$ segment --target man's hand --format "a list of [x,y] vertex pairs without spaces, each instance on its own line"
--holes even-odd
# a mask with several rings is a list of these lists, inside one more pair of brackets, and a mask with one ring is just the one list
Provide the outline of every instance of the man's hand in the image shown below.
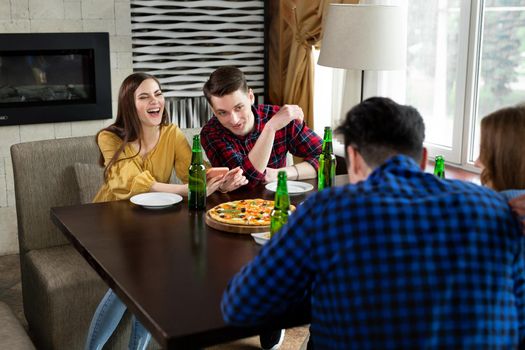
[[[255,144],[249,152],[248,157],[255,169],[261,173],[266,171],[274,143],[276,130],[277,131],[287,126],[292,121],[296,119],[301,121],[305,118],[302,109],[296,105],[284,105],[279,111],[270,118],[264,127]],[[267,181],[275,181],[277,175],[267,174]]]
[[293,120],[297,119],[303,122],[304,116],[303,112],[300,106],[294,105],[285,105],[267,122],[266,126],[275,132],[283,128],[287,125]]
[[219,191],[223,192],[227,192],[232,191],[248,183],[248,181],[243,174],[243,170],[239,167],[237,167],[229,171],[223,178],[219,188],[218,187]]
[[277,180],[278,173],[280,169],[266,168],[264,183],[267,183],[277,181]]

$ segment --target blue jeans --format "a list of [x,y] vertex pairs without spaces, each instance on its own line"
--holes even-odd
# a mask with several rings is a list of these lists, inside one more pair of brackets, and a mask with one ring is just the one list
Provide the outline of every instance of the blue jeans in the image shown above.
[[[110,288],[99,304],[92,319],[85,346],[85,350],[101,350],[112,334],[121,320],[127,308]],[[130,350],[145,350],[151,338],[149,333],[137,319],[132,315],[132,326],[128,348]]]

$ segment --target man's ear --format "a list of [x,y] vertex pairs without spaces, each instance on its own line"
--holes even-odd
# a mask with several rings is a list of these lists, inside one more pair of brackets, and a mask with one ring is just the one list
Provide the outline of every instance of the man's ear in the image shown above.
[[252,89],[250,87],[248,90],[248,96],[250,100],[252,105],[253,105],[255,101],[255,97]]
[[346,160],[347,172],[349,175],[354,172],[354,165],[355,151],[353,147],[351,146],[347,146],[346,151]]
[[423,171],[425,171],[428,159],[428,150],[425,148],[427,147],[423,147],[421,159],[420,164],[420,169]]
[[351,146],[347,146],[347,150],[348,160],[347,169],[350,183],[356,183],[360,181],[365,180],[371,172],[370,168],[361,155],[355,148]]

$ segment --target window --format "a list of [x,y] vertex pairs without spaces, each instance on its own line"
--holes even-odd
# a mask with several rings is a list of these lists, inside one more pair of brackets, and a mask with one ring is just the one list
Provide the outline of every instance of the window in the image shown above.
[[476,0],[472,1],[444,0],[420,1],[408,0],[408,36],[406,84],[406,103],[416,106],[425,118],[427,133],[425,141],[432,154],[442,153],[451,162],[470,167],[479,153],[479,124],[482,117],[502,107],[516,104],[525,100],[525,0]]
[[473,135],[468,154],[468,161],[471,162],[476,159],[479,153],[479,130],[480,120],[488,114],[503,107],[525,102],[525,0],[508,1],[502,0],[485,1],[483,20],[481,24],[481,41],[479,59],[480,63],[477,72],[474,88],[476,92],[475,106],[473,115],[474,121]]
[[372,79],[365,80],[365,96],[378,95],[389,96],[399,102],[412,105],[418,109],[425,119],[426,131],[425,143],[431,156],[442,153],[447,161],[471,169],[479,151],[479,123],[484,116],[500,108],[525,102],[525,0],[408,0],[404,2],[407,7],[408,28],[407,35],[407,68],[404,75],[397,72],[385,72],[370,74]]
[[415,106],[425,119],[426,133],[425,142],[438,153],[445,155],[446,160],[458,162],[459,158],[452,150],[460,146],[458,136],[461,132],[461,118],[456,118],[463,112],[463,103],[464,81],[458,78],[458,72],[465,69],[460,59],[461,49],[464,45],[467,36],[462,36],[460,0],[432,1],[408,1],[407,50],[406,93],[405,103]]

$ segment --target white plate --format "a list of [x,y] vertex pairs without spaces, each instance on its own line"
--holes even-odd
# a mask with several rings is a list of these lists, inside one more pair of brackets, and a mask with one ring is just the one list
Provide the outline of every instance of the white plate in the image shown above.
[[159,192],[151,192],[149,193],[144,193],[133,196],[130,199],[131,202],[135,204],[143,207],[149,209],[160,209],[168,207],[173,205],[182,201],[183,198],[178,194]]
[[267,243],[270,239],[270,232],[261,232],[259,233],[252,233],[251,235],[254,239],[257,244],[263,245]]
[[[309,191],[313,189],[313,185],[312,185],[308,183],[296,181],[287,181],[287,186],[289,195],[304,193]],[[277,187],[277,182],[271,182],[266,185],[265,188],[270,191],[275,192]]]

